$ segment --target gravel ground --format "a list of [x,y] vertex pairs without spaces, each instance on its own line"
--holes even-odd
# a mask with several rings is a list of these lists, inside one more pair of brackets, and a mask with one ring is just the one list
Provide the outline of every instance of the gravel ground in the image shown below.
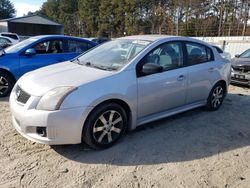
[[56,146],[52,147],[31,142],[19,135],[13,128],[7,99],[1,99],[0,104],[0,182],[0,187],[115,187],[235,187],[250,187],[250,89],[231,86],[230,91],[221,109],[216,112],[207,112],[201,108],[184,113],[159,121],[151,123],[135,131],[129,133],[116,145],[109,149],[101,151],[89,150],[81,145]]

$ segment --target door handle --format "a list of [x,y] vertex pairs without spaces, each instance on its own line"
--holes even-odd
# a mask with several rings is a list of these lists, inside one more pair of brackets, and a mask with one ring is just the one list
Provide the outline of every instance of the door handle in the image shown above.
[[185,77],[184,75],[180,75],[177,79],[178,81],[182,81],[186,78]]
[[208,72],[212,72],[216,69],[212,67],[208,69]]

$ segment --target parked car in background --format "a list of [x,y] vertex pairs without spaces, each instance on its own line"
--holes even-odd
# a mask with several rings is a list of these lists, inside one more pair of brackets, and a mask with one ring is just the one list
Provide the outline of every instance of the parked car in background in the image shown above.
[[235,58],[232,59],[232,65],[231,82],[234,83],[249,86],[250,86],[250,49],[248,49],[240,55],[236,55]]
[[8,37],[4,37],[0,36],[0,49],[3,49],[8,47],[12,45],[13,44],[9,38]]
[[9,41],[10,39],[12,44],[16,44],[16,43],[20,42],[20,38],[19,37],[16,33],[2,32],[1,31],[0,36],[7,37],[9,38]]
[[216,47],[216,49],[221,56],[226,59],[230,61],[231,59],[231,54],[227,52],[224,52],[221,48],[217,46],[213,46],[215,49]]
[[[102,44],[82,55],[72,61],[50,66],[28,73],[17,82],[10,96],[10,103],[13,125],[20,134],[29,139],[36,142],[53,145],[58,144],[75,144],[83,142],[96,149],[107,148],[119,140],[126,130],[131,130],[143,124],[205,105],[210,111],[218,110],[222,104],[227,92],[230,79],[230,72],[231,66],[230,61],[222,58],[214,48],[205,42],[185,37],[174,37],[159,35],[141,35],[121,38]],[[116,50],[121,48],[124,50]]]
[[69,60],[77,56],[95,46],[96,46],[96,43],[86,40],[79,38],[72,37],[66,36],[55,36],[40,36],[32,37],[10,47],[5,49],[0,52],[0,97],[7,96],[10,92],[16,81],[24,74],[30,71],[49,65]]

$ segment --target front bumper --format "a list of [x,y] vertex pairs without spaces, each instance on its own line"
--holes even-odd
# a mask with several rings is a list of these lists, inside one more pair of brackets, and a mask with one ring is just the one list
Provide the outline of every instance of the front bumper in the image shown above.
[[[38,97],[31,96],[31,97],[25,105],[20,104],[16,101],[14,92],[10,97],[10,107],[12,114],[12,121],[14,126],[19,133],[23,136],[32,141],[44,144],[54,145],[71,144],[76,144],[81,143],[82,133],[82,129],[87,116],[92,109],[89,107],[81,107],[70,109],[54,111],[46,111],[36,110],[35,107],[39,101]],[[46,136],[41,136],[37,131],[37,127],[43,127],[46,131]]]
[[[248,73],[232,72],[231,75],[231,83],[239,84],[241,85],[250,86],[250,74]],[[238,78],[236,78],[236,74],[238,76],[244,76],[244,79]]]

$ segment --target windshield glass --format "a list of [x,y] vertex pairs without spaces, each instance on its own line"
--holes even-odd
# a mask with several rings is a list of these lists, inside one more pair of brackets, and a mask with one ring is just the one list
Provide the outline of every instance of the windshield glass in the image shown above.
[[244,53],[240,55],[240,58],[250,58],[250,49],[244,52]]
[[30,38],[28,39],[27,39],[23,41],[9,47],[5,49],[5,52],[8,53],[15,53],[22,49],[23,48],[29,45],[38,40],[38,38]]
[[139,40],[125,39],[116,39],[118,40],[111,41],[103,44],[84,54],[77,59],[79,64],[84,64],[84,65],[107,70],[117,70],[121,68],[126,65],[129,61],[145,48],[150,42],[150,41]]

